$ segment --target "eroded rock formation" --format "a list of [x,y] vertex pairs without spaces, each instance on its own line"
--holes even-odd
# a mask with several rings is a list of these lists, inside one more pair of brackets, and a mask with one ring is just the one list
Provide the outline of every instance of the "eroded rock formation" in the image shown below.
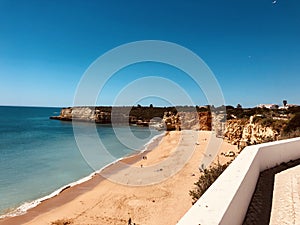
[[92,122],[103,123],[103,124],[107,123],[111,123],[111,113],[109,112],[102,111],[96,108],[90,107],[69,107],[67,108],[63,108],[61,111],[59,116],[51,117],[49,118],[54,119],[69,121],[74,120]]
[[278,132],[270,127],[262,126],[261,124],[257,124],[252,122],[252,118],[249,119],[251,120],[243,119],[233,119],[226,122],[224,137],[227,140],[232,144],[236,144],[240,147],[244,147],[249,145],[258,144],[270,141],[274,141],[277,140],[279,135]]
[[212,120],[210,112],[179,112],[176,114],[171,113],[173,112],[165,112],[163,119],[163,121],[165,124],[167,128],[167,130],[179,130],[184,129],[203,130],[211,130],[211,122]]

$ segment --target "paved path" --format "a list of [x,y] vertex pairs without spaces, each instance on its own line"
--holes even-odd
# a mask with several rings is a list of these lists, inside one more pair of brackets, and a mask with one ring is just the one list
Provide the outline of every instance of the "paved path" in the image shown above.
[[273,195],[272,208],[270,222],[271,225],[276,225],[280,224],[285,225],[293,225],[300,224],[300,165],[295,167],[294,167],[281,172],[275,175],[275,179]]

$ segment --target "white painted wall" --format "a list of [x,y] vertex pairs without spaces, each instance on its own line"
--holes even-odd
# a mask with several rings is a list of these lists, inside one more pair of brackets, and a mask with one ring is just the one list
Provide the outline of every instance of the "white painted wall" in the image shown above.
[[300,138],[295,138],[291,139],[279,141],[246,147],[224,172],[183,217],[177,224],[180,225],[215,225],[219,224],[226,225],[238,225],[242,224],[254,191],[260,172],[267,169],[288,161],[300,158]]

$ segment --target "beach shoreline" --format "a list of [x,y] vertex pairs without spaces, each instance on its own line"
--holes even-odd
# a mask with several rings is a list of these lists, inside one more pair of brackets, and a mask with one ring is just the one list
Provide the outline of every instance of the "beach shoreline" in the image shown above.
[[67,189],[72,188],[83,183],[88,181],[92,179],[104,170],[108,169],[111,166],[120,161],[124,160],[128,160],[133,157],[137,157],[142,154],[150,151],[157,146],[162,139],[165,134],[165,132],[162,133],[157,135],[156,135],[152,138],[144,145],[140,151],[126,155],[126,156],[119,158],[112,162],[104,166],[98,170],[93,172],[88,175],[77,180],[67,184],[55,190],[49,194],[29,202],[26,202],[22,204],[16,208],[2,215],[0,215],[0,224],[2,223],[1,222],[10,218],[18,217],[24,215],[30,210],[36,207],[40,204],[52,198],[56,197]]
[[[86,224],[79,221],[82,219],[79,215],[86,211],[91,205],[101,203],[101,210],[94,213],[99,218],[93,219],[89,222],[102,221],[106,218],[111,221],[106,221],[105,224],[126,224],[123,222],[129,218],[136,219],[137,224],[154,224],[154,222],[145,223],[145,215],[153,215],[151,207],[157,206],[156,199],[165,199],[165,193],[171,193],[178,178],[183,177],[189,181],[188,188],[175,193],[177,196],[184,195],[185,202],[189,201],[179,210],[180,217],[174,219],[177,221],[188,209],[191,205],[191,200],[187,192],[193,188],[193,184],[196,180],[198,176],[199,156],[203,155],[206,146],[209,140],[211,132],[199,131],[190,131],[198,133],[200,137],[198,138],[199,146],[194,143],[189,143],[195,147],[192,158],[187,162],[193,168],[192,172],[188,171],[189,177],[180,175],[183,171],[177,172],[173,177],[156,184],[138,187],[132,186],[127,186],[123,184],[118,184],[104,177],[102,174],[121,163],[138,168],[143,163],[145,167],[151,166],[151,162],[156,165],[160,158],[163,159],[169,156],[180,140],[182,132],[169,132],[159,135],[162,139],[155,139],[158,143],[154,144],[154,149],[148,148],[134,155],[124,157],[108,165],[100,171],[91,174],[89,179],[79,184],[73,186],[67,187],[60,191],[58,195],[43,201],[35,207],[30,209],[23,215],[7,218],[0,220],[0,224],[48,224],[59,219],[70,218],[68,219],[76,220],[76,224]],[[147,209],[149,206],[149,211],[144,211],[135,215],[135,210],[126,209],[127,205],[130,208],[136,208],[138,204],[146,196]],[[154,200],[151,200],[153,206],[149,205],[147,194],[152,190],[154,194],[156,189],[163,190],[156,193],[159,197],[153,195]],[[132,203],[121,202],[117,203],[120,198],[120,193],[122,193],[121,199],[127,196],[135,196]],[[116,215],[115,210],[110,211],[105,209],[105,205],[117,206],[120,203],[122,206]],[[230,146],[232,150],[236,150],[236,147],[226,143],[226,152]],[[195,158],[195,153],[201,146],[201,151]],[[166,194],[171,197],[171,203],[174,199],[173,194]],[[168,224],[174,224],[174,220],[170,220]],[[147,160],[144,159],[144,155],[148,156]],[[94,193],[98,200],[94,199]],[[131,211],[129,214],[124,211]],[[221,147],[221,152],[225,149]],[[103,196],[101,196],[100,192],[103,192]],[[60,213],[65,211],[66,209],[67,213]],[[142,214],[141,218],[137,215]],[[140,199],[137,195],[141,195]],[[99,197],[104,197],[103,200]]]

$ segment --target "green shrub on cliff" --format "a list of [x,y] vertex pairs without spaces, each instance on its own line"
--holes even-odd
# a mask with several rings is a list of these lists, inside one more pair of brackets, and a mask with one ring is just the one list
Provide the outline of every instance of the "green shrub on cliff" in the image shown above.
[[204,193],[214,182],[223,172],[228,166],[230,163],[231,162],[221,165],[218,161],[218,163],[214,165],[207,169],[204,169],[201,175],[196,183],[193,184],[197,186],[192,190],[191,189],[189,193],[192,198],[193,202],[191,203],[194,204]]
[[298,137],[300,132],[300,113],[296,113],[289,122],[288,122],[283,131],[283,135],[287,136],[288,137]]
[[264,127],[272,127],[272,126],[274,122],[273,118],[263,118],[260,122],[260,124]]

